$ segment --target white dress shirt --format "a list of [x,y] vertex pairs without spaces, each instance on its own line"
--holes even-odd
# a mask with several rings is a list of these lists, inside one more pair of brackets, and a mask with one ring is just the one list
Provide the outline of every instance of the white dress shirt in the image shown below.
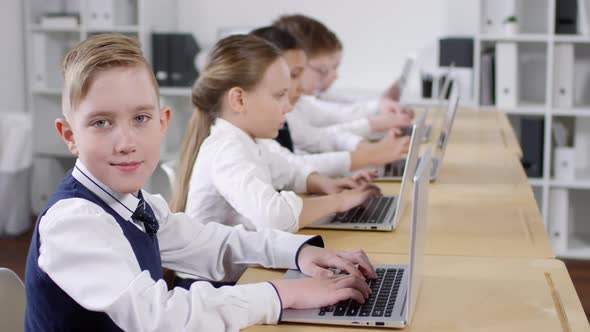
[[257,141],[262,144],[270,151],[279,154],[291,164],[296,164],[301,163],[309,165],[320,174],[333,177],[342,176],[347,176],[350,174],[351,158],[351,153],[346,151],[334,152],[328,152],[312,154],[296,154],[292,152],[273,139],[263,139]]
[[[303,115],[307,119],[308,123],[314,126],[323,127],[338,124],[343,124],[346,128],[363,133],[365,129],[362,125],[363,122],[354,122],[362,119],[366,120],[367,117],[378,112],[379,99],[370,99],[360,100],[353,102],[346,103],[322,99],[315,96],[304,95],[300,98],[298,102]],[[355,127],[354,123],[359,127]],[[352,124],[347,122],[353,122]]]
[[[169,292],[164,280],[154,281],[148,271],[141,271],[133,251],[116,220],[96,204],[81,198],[72,198],[59,201],[51,207],[41,219],[39,226],[39,267],[63,290],[79,304],[89,310],[104,312],[124,331],[236,331],[247,326],[262,323],[276,323],[281,312],[281,304],[274,287],[269,282],[216,289],[206,282],[195,282],[189,291],[177,288]],[[296,268],[296,251],[310,238],[268,229],[261,232],[249,232],[240,227],[230,228],[216,223],[204,224],[181,213],[171,213],[163,197],[142,191],[143,197],[151,206],[160,224],[157,234],[162,262],[165,267],[213,280],[236,279],[246,267],[252,264],[259,264],[267,267]],[[136,209],[138,200],[134,195],[115,193],[91,175],[81,162],[77,161],[73,176],[112,208],[124,219],[142,228],[141,223],[131,220],[132,211]]]
[[293,232],[299,229],[298,221],[304,201],[294,192],[305,192],[307,177],[314,169],[304,164],[292,165],[278,154],[271,152],[239,128],[225,120],[218,118],[212,127],[210,135],[204,140],[194,165],[190,181],[185,212],[192,217],[197,217],[205,223],[218,222],[231,226],[242,225],[248,230],[270,228]]
[[336,104],[318,100],[314,97],[305,96],[300,98],[291,112],[286,115],[292,139],[296,153],[301,154],[340,151],[354,151],[360,141],[372,134],[367,116],[363,117],[354,112],[342,112],[349,118],[345,118],[340,114]]

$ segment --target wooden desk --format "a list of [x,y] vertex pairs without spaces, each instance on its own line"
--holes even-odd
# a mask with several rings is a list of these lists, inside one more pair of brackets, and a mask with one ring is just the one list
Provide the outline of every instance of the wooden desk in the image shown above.
[[[451,139],[454,145],[459,145],[478,146],[482,148],[495,147],[501,147],[506,149],[519,158],[522,156],[522,151],[518,140],[506,114],[502,112],[489,110],[483,111],[479,111],[464,107],[460,107],[456,114],[451,135]],[[441,116],[445,113],[440,111],[434,111],[431,121],[438,127],[442,121]]]
[[[554,254],[537,206],[529,186],[494,186],[475,188],[467,186],[439,185],[431,185],[429,196],[428,231],[425,249],[426,254],[441,255],[494,257],[514,257],[553,258]],[[321,234],[327,247],[343,249],[353,247],[358,247],[373,253],[384,253],[407,254],[409,249],[410,219],[411,202],[408,202],[402,219],[396,230],[392,232],[360,231],[301,229],[301,234]],[[380,184],[384,193],[399,193],[399,183]]]
[[[486,258],[439,256],[425,256],[422,284],[413,319],[407,331],[536,331],[589,331],[590,327],[570,278],[563,263],[555,259],[535,260],[508,258]],[[260,326],[250,327],[247,331],[374,331],[375,329],[289,324],[285,323],[277,326]],[[281,278],[282,272],[259,269],[249,269],[240,280],[240,284]],[[407,255],[370,255],[374,263],[407,263]]]

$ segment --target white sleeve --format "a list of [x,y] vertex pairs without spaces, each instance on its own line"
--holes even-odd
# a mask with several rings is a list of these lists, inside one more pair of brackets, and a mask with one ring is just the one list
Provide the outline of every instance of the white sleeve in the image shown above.
[[305,167],[311,170],[327,176],[346,176],[350,173],[351,157],[349,152],[330,152],[311,154],[295,154],[282,146],[275,140],[269,139],[259,140],[264,144],[267,149],[280,155],[284,158],[291,164],[297,167]]
[[218,151],[211,162],[211,175],[212,181],[218,191],[231,206],[239,213],[252,221],[257,229],[270,228],[291,232],[299,230],[299,218],[303,205],[303,200],[292,191],[277,191],[271,182],[269,174],[265,173],[271,171],[267,168],[261,167],[251,159],[245,151],[238,146],[230,144],[224,144]]
[[273,184],[275,188],[288,189],[292,190],[298,193],[302,193],[307,192],[307,178],[312,172],[317,172],[316,168],[298,155],[296,155],[281,145],[275,139],[259,139],[257,141],[265,153],[270,162],[270,167]]
[[378,100],[376,99],[351,103],[341,103],[322,100],[315,97],[306,96],[301,98],[296,107],[301,110],[310,125],[322,127],[358,120],[367,117],[378,112]]
[[[271,283],[262,283],[216,289],[206,282],[196,282],[189,291],[177,288],[169,292],[163,280],[154,281],[148,271],[141,271],[132,249],[116,221],[97,205],[79,198],[61,200],[46,212],[39,225],[39,267],[63,290],[79,304],[89,310],[104,312],[123,330],[136,331],[182,331],[186,330],[233,331],[255,324],[276,322],[281,312],[280,299]],[[187,220],[187,216],[174,216],[162,221],[158,234],[163,260],[167,260],[181,250],[183,254],[175,257],[191,262],[199,271],[216,270],[220,268],[213,263],[220,257],[238,255],[229,259],[238,264],[241,257],[257,257],[260,250],[267,250],[269,257],[260,262],[293,265],[296,252],[304,239],[287,234],[278,234],[286,243],[279,244],[271,238],[277,234],[251,233],[214,223],[206,226]],[[154,212],[160,209],[152,198],[148,200],[155,206]],[[292,251],[288,263],[286,251]]]
[[349,132],[340,130],[337,126],[325,127],[316,127],[308,124],[302,113],[295,110],[286,115],[286,116],[294,146],[297,150],[312,153],[339,151],[351,151],[355,150],[359,142],[363,140],[363,137]]

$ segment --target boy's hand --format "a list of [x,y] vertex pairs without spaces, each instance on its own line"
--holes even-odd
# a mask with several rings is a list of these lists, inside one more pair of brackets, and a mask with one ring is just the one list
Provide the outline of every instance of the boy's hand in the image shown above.
[[383,92],[382,97],[383,98],[391,99],[391,100],[399,102],[400,100],[401,94],[399,84],[399,80],[397,80],[392,84]]
[[375,270],[364,250],[359,249],[339,250],[327,249],[315,246],[305,245],[299,252],[297,260],[301,271],[305,274],[312,277],[327,277],[335,275],[330,269],[339,269],[364,280],[366,278],[372,279],[376,278]]
[[278,292],[282,302],[283,308],[304,309],[318,308],[334,304],[340,301],[352,298],[359,303],[364,303],[371,292],[365,280],[357,276],[351,275],[339,275],[321,278],[284,279],[272,281]]

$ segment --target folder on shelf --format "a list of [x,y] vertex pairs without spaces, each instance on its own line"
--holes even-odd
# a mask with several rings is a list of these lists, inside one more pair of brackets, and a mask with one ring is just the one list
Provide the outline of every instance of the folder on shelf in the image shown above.
[[46,57],[44,56],[47,52],[47,38],[46,34],[42,33],[33,33],[31,39],[31,46],[32,52],[30,56],[31,61],[32,65],[31,78],[31,86],[35,89],[44,89],[48,87],[47,80],[47,74]]
[[553,92],[554,106],[562,108],[569,108],[573,107],[574,89],[574,44],[556,44],[555,47],[554,75],[555,79],[554,81]]
[[496,80],[495,84],[496,102],[497,107],[504,108],[516,107],[518,98],[518,48],[516,43],[512,42],[500,42],[496,44],[496,59],[495,76]]
[[577,20],[578,28],[578,33],[583,35],[587,35],[590,34],[589,17],[590,13],[588,11],[588,7],[586,4],[586,0],[578,0],[578,22]]
[[570,213],[569,198],[569,194],[568,189],[558,188],[553,188],[550,192],[549,226],[550,238],[553,247],[557,255],[558,254],[567,251],[568,246],[569,224]]

